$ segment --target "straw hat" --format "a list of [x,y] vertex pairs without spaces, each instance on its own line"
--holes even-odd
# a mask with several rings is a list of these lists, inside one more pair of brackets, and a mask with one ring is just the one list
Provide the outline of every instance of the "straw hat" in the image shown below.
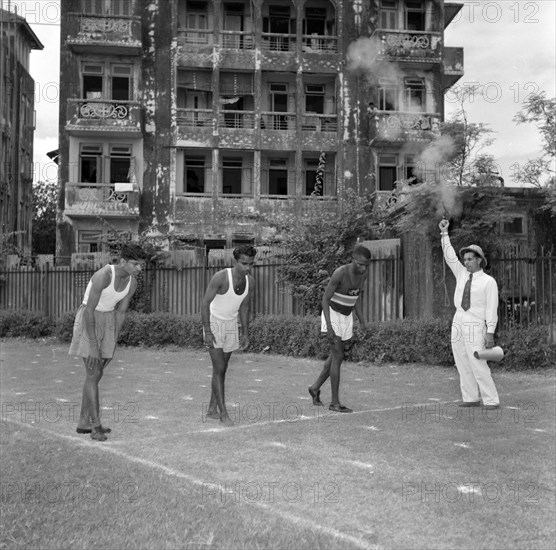
[[478,255],[481,259],[481,267],[486,267],[487,263],[487,261],[483,251],[481,247],[477,245],[474,244],[461,248],[459,252],[461,258],[465,253],[466,252],[473,252]]

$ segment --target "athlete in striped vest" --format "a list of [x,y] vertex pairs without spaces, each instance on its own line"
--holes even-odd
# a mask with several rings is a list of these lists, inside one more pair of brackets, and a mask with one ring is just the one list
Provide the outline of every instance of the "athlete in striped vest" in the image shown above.
[[347,413],[354,412],[341,404],[339,398],[340,368],[344,357],[345,345],[353,337],[353,310],[364,329],[367,329],[363,313],[360,298],[363,292],[363,288],[371,258],[370,250],[362,245],[357,245],[354,250],[351,263],[340,267],[334,271],[325,291],[322,301],[321,332],[326,334],[331,346],[331,354],[326,360],[322,371],[313,385],[308,388],[314,405],[324,405],[320,400],[320,389],[329,376],[331,381],[332,399],[329,409],[338,412]]

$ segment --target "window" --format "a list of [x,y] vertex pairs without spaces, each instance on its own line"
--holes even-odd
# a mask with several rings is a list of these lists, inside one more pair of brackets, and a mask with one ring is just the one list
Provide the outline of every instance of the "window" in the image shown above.
[[263,17],[263,40],[269,41],[269,37],[264,36],[265,33],[271,33],[269,46],[271,50],[278,51],[288,51],[290,48],[290,42],[294,43],[296,31],[295,28],[296,26],[295,19],[290,19],[290,6],[269,5],[268,17]]
[[101,231],[87,230],[89,231],[78,231],[78,253],[92,253],[101,251],[102,247],[102,235]]
[[118,183],[130,183],[135,179],[132,168],[131,145],[109,145],[109,175],[111,184]]
[[398,29],[397,20],[397,9],[395,0],[381,0],[380,7],[380,19],[379,24],[381,29]]
[[397,180],[397,155],[379,155],[378,178],[378,191],[393,191],[395,188],[395,183]]
[[310,7],[306,7],[305,12],[304,29],[303,34],[324,36],[326,34],[325,30],[326,16],[326,8]]
[[205,193],[205,159],[202,157],[185,157],[185,164],[184,168],[185,180],[185,189],[186,193]]
[[408,180],[412,178],[411,184],[415,184],[422,183],[420,172],[420,168],[417,163],[414,155],[405,155],[405,159],[404,166],[405,169],[404,178]]
[[288,195],[288,182],[287,159],[270,159],[269,174],[268,180],[269,186],[268,193],[271,195]]
[[381,79],[379,83],[378,96],[378,109],[384,111],[398,111],[398,86],[396,82],[392,80],[385,80]]
[[305,112],[310,113],[315,113],[324,114],[324,107],[325,85],[306,85],[305,90]]
[[85,99],[108,99],[126,101],[131,99],[131,90],[132,68],[130,65],[118,65],[96,64],[87,63],[82,65],[82,97]]
[[102,183],[102,144],[80,144],[79,171],[79,182],[86,183]]
[[134,0],[81,0],[81,12],[84,13],[99,15],[103,15],[126,16],[133,15]]
[[[288,113],[288,85],[284,83],[272,83],[269,85],[270,89],[270,95],[271,111],[274,113]],[[288,120],[286,115],[273,114],[272,117],[272,122],[271,129],[280,130],[288,130]]]
[[407,112],[426,112],[426,102],[425,104],[426,94],[424,79],[415,79],[407,78],[405,81],[405,95]]
[[406,30],[413,31],[425,31],[425,15],[424,6],[422,1],[407,1],[405,8],[405,26]]
[[222,183],[222,190],[223,194],[242,194],[242,158],[230,158],[224,157],[223,160]]
[[[78,177],[80,183],[89,183],[93,184],[108,183],[135,183],[137,180],[135,172],[135,160],[132,156],[132,146],[120,144],[81,144],[79,158],[79,172]],[[103,155],[109,153],[104,159],[105,161],[103,166]]]
[[525,219],[522,217],[515,217],[510,221],[506,221],[503,225],[503,229],[504,233],[515,235],[525,235]]

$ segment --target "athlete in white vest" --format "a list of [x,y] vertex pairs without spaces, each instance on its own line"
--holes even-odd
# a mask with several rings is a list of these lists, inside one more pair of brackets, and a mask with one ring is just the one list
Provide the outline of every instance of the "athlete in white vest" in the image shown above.
[[[234,250],[233,255],[236,262],[233,268],[227,268],[216,273],[210,281],[201,305],[201,312],[205,346],[208,350],[212,361],[213,371],[210,401],[207,412],[207,418],[219,419],[223,424],[229,426],[234,425],[225,407],[225,376],[232,351],[246,349],[249,343],[248,334],[250,301],[254,285],[254,279],[250,273],[255,259],[256,251],[252,246],[240,246]],[[238,327],[238,315],[242,331],[240,337]]]
[[86,370],[86,377],[83,390],[81,411],[76,433],[90,433],[93,439],[103,441],[107,439],[106,434],[112,430],[101,425],[99,411],[99,382],[103,375],[103,371],[113,357],[119,332],[123,324],[128,306],[137,286],[136,276],[141,270],[144,253],[138,245],[129,244],[122,247],[118,264],[105,266],[94,273],[86,289],[82,304],[77,311],[69,354],[82,357]]

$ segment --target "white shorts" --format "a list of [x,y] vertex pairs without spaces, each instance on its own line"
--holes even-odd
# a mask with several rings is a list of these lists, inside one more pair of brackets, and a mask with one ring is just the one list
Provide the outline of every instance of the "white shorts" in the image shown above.
[[[350,340],[353,336],[353,314],[351,313],[347,316],[337,312],[331,308],[329,308],[331,324],[335,334],[343,341]],[[323,313],[321,313],[321,333],[327,333],[327,324]]]
[[211,330],[214,336],[215,342],[215,348],[222,348],[225,353],[232,352],[239,349],[239,331],[237,318],[233,320],[222,320],[211,315],[210,320]]

